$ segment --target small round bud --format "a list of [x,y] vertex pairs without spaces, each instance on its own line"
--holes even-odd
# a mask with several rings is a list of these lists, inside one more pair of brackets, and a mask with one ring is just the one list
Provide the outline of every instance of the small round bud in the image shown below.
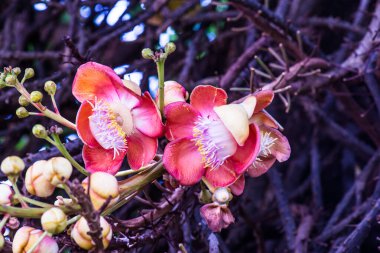
[[25,79],[29,79],[33,77],[34,77],[35,73],[33,68],[26,68],[25,71],[24,77]]
[[21,95],[18,100],[18,101],[21,106],[25,106],[24,107],[29,105],[29,102],[25,96]]
[[[32,248],[37,242],[44,232],[41,230],[26,226],[24,226],[17,231],[14,237],[12,245],[12,253],[20,253],[29,252]],[[34,253],[58,253],[59,249],[58,245],[54,239],[47,235],[39,242],[33,252]]]
[[[114,176],[108,173],[102,172],[95,172],[90,175],[91,179],[90,180],[91,186],[90,184],[89,194],[91,201],[93,205],[96,210],[100,209],[105,202],[106,202],[109,197],[111,197],[111,201],[110,201],[109,205],[114,203],[118,200],[119,196],[119,188],[117,180]],[[82,183],[82,185],[87,192],[88,186],[88,177]]]
[[15,76],[13,75],[7,75],[7,77],[5,79],[5,83],[10,86],[14,86],[16,84],[17,80]]
[[142,57],[146,59],[152,59],[154,56],[154,54],[152,50],[148,48],[144,48],[141,53],[142,53]]
[[56,92],[57,87],[55,82],[51,81],[46,81],[44,85],[44,89],[49,95],[53,95],[54,96]]
[[47,131],[45,127],[39,124],[37,124],[33,126],[32,131],[33,135],[37,138],[45,139],[48,135]]
[[47,197],[52,195],[55,189],[55,186],[50,183],[43,175],[43,173],[47,168],[47,161],[43,160],[42,160],[35,162],[33,165],[28,168],[25,177],[25,186],[28,192],[33,195],[40,197]]
[[43,173],[43,176],[53,185],[57,186],[57,185],[65,183],[70,177],[72,173],[72,166],[70,162],[66,158],[60,157],[54,157],[47,161],[47,165],[46,169]]
[[17,176],[24,170],[25,166],[24,162],[23,161],[20,157],[16,156],[9,156],[3,160],[1,164],[1,170],[5,176]]
[[169,54],[173,53],[176,49],[176,47],[174,43],[172,42],[170,42],[166,44],[165,47],[165,53],[169,55]]
[[[95,245],[92,239],[88,233],[90,229],[87,222],[85,218],[81,217],[76,223],[73,228],[71,232],[71,236],[73,240],[77,243],[78,246],[85,250],[89,250],[93,249]],[[100,226],[102,229],[102,239],[103,245],[105,249],[107,248],[112,238],[112,229],[109,223],[102,217],[100,217]]]
[[216,189],[213,195],[213,201],[218,202],[220,204],[225,204],[229,202],[232,198],[232,195],[228,189],[223,187],[221,187]]
[[25,118],[29,116],[29,113],[25,107],[20,107],[16,110],[16,114],[18,118]]
[[17,76],[21,73],[21,69],[18,67],[16,67],[12,69],[13,73]]
[[39,91],[33,91],[30,95],[31,100],[33,103],[37,103],[41,102],[43,98],[43,94]]
[[9,185],[1,183],[0,186],[0,205],[5,205],[10,206],[12,203],[13,191],[11,187]]
[[64,231],[67,226],[67,216],[60,208],[54,207],[44,212],[41,218],[41,224],[43,229],[48,232],[52,234],[58,234]]

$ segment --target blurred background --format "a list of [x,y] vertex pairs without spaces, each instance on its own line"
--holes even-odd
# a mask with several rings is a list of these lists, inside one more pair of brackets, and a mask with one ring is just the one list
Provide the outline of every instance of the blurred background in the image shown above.
[[[135,82],[155,96],[158,83],[154,62],[141,58],[141,50],[146,47],[159,50],[170,40],[176,44],[178,50],[167,59],[165,67],[165,79],[179,81],[189,92],[198,84],[209,84],[226,89],[231,102],[267,85],[277,92],[275,100],[268,110],[283,126],[292,148],[291,158],[285,163],[275,165],[265,176],[247,179],[245,192],[242,196],[233,200],[231,208],[237,222],[219,234],[212,233],[202,224],[196,194],[198,187],[191,188],[170,221],[160,224],[154,240],[140,241],[134,245],[116,241],[111,248],[115,252],[177,252],[181,242],[189,252],[377,252],[380,243],[377,238],[380,231],[377,218],[380,208],[380,185],[378,181],[380,166],[380,117],[379,58],[380,0],[307,0],[233,0],[229,1],[187,0],[128,1],[124,0],[52,0],[48,1],[2,0],[0,4],[0,67],[33,67],[37,75],[24,85],[29,91],[42,90],[45,80],[54,80],[59,86],[57,102],[62,114],[74,122],[79,105],[71,94],[71,85],[78,65],[91,60],[110,66],[119,75]],[[31,136],[31,127],[38,122],[50,127],[53,123],[41,117],[33,116],[20,120],[15,116],[19,95],[15,89],[0,89],[0,160],[10,155],[20,155],[29,164],[36,160],[50,157],[57,153],[44,142]],[[64,133],[69,151],[81,162],[81,144],[74,132],[66,129]],[[145,207],[142,203],[134,203],[117,213],[118,218],[127,218]],[[146,226],[130,233],[142,233],[148,229],[155,233],[155,226]],[[69,239],[61,238],[60,246],[71,245]],[[161,141],[159,151],[163,150],[165,142]]]

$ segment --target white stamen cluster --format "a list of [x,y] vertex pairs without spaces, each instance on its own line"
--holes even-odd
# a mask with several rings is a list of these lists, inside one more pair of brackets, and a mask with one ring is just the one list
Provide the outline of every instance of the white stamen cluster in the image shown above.
[[261,132],[260,147],[260,149],[258,157],[266,157],[270,155],[271,155],[271,147],[274,145],[278,138],[273,138],[270,134],[270,132]]
[[95,100],[95,104],[91,104],[93,108],[93,114],[89,118],[92,131],[100,145],[105,149],[113,149],[114,153],[114,159],[121,152],[125,151],[127,147],[126,135],[118,121],[119,117],[113,112],[107,103],[101,100]]

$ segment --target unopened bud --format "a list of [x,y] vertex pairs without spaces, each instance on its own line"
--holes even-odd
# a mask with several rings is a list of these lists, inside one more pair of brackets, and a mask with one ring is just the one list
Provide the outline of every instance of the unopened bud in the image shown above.
[[54,157],[47,161],[47,163],[46,170],[44,170],[43,175],[51,184],[57,186],[57,185],[65,183],[70,177],[72,173],[72,166],[70,162],[65,158],[61,157]]
[[172,53],[176,50],[176,47],[174,43],[172,42],[170,42],[166,44],[165,47],[165,53],[168,55]]
[[24,170],[25,166],[25,165],[23,161],[20,157],[16,156],[8,156],[2,161],[1,166],[1,170],[5,176],[17,176]]
[[212,196],[209,190],[205,189],[202,189],[198,195],[198,199],[200,203],[207,204],[205,203],[210,203],[212,199]]
[[154,54],[152,50],[148,48],[144,48],[141,53],[142,53],[142,57],[146,59],[152,59],[154,56]]
[[39,124],[37,124],[33,126],[32,131],[33,135],[37,138],[45,139],[48,135],[47,131],[45,127]]
[[55,189],[55,186],[50,183],[43,175],[43,173],[47,168],[47,161],[43,160],[42,160],[35,162],[33,165],[28,168],[25,177],[25,186],[28,192],[33,195],[40,197],[47,197],[52,195]]
[[17,76],[21,73],[21,69],[18,67],[16,67],[12,69],[13,73]]
[[232,198],[232,195],[228,189],[223,187],[221,187],[216,189],[213,195],[213,201],[218,202],[220,204],[225,204],[229,202]]
[[[119,190],[118,183],[115,177],[109,173],[101,172],[96,172],[91,174],[89,194],[91,201],[95,209],[99,210],[107,200],[109,197],[111,200],[109,204],[115,203],[119,198]],[[88,186],[88,177],[82,183],[82,185],[87,192]]]
[[33,103],[37,103],[41,102],[43,98],[43,94],[39,91],[33,91],[30,95],[31,100]]
[[[77,243],[78,246],[85,250],[90,250],[94,248],[95,244],[92,239],[90,235],[89,236],[90,229],[87,222],[85,218],[84,219],[83,217],[78,220],[74,226],[74,227],[71,232],[71,236],[73,240]],[[112,238],[112,229],[109,223],[102,217],[100,217],[100,226],[102,229],[102,242],[105,250],[107,248]]]
[[33,77],[34,77],[35,73],[33,68],[26,68],[25,71],[24,77],[25,79],[29,79]]
[[[43,231],[41,230],[26,226],[24,226],[18,230],[15,235],[13,240],[12,247],[12,253],[20,253],[29,252],[36,243],[40,240],[42,235],[43,235]],[[45,235],[43,239],[39,242],[35,248],[34,247],[33,253],[40,253],[45,252],[54,253],[58,253],[59,249],[58,245],[54,239],[47,235]]]
[[5,79],[5,83],[10,86],[14,86],[16,84],[17,80],[15,76],[16,75],[10,75],[12,74],[8,75]]
[[41,218],[41,224],[43,229],[48,232],[52,234],[58,234],[64,231],[67,226],[67,216],[60,208],[54,207],[44,212]]
[[18,101],[21,106],[25,106],[24,107],[29,105],[29,102],[25,96],[21,95],[18,100]]
[[29,116],[29,113],[25,107],[20,107],[16,110],[16,114],[18,118],[25,118]]
[[53,95],[54,96],[56,92],[57,87],[55,82],[51,81],[46,81],[44,85],[44,89],[49,95]]
[[12,188],[9,185],[1,183],[0,186],[0,205],[11,205],[12,202],[13,192]]

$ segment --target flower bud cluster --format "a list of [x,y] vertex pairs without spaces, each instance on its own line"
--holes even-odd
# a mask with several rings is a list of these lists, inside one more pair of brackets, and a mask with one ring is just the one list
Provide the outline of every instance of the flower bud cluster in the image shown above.
[[31,166],[27,170],[25,178],[25,185],[27,190],[30,194],[35,195],[39,197],[47,197],[52,195],[54,191],[56,186],[64,183],[68,180],[72,173],[72,166],[70,162],[65,158],[61,157],[54,157],[47,161],[41,160],[36,162]]

